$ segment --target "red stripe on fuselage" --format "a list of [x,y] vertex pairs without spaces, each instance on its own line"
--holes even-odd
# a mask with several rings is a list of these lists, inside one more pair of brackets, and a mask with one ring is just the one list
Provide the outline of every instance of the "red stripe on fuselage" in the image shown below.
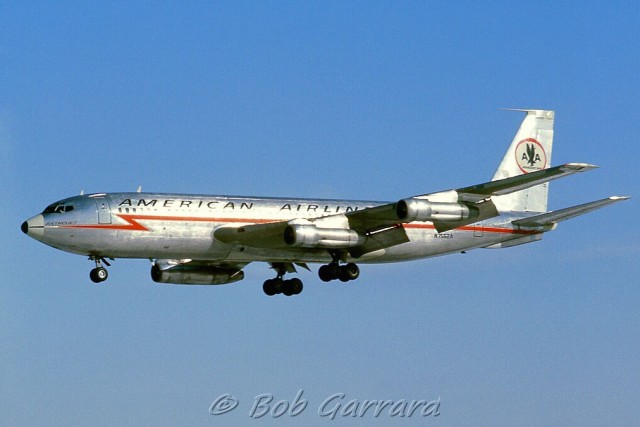
[[[93,229],[123,230],[136,231],[152,231],[137,221],[143,220],[164,221],[187,222],[213,222],[234,223],[257,224],[286,221],[284,220],[254,219],[231,218],[191,217],[169,216],[139,215],[113,214],[127,222],[127,224],[99,224],[77,225],[70,225],[58,226],[58,228]],[[503,227],[489,227],[463,226],[455,229],[456,230],[492,233],[521,234],[526,235],[541,233],[539,231],[527,230],[521,230]],[[429,224],[407,223],[409,224],[402,224],[404,228],[428,229],[435,230],[435,225]]]
[[[469,226],[463,226],[450,230],[451,231],[459,230],[468,231],[494,233],[519,234],[527,235],[532,234],[539,234],[541,231],[527,230],[522,230],[503,227],[481,227],[473,226],[467,225]],[[432,229],[435,230],[435,226],[432,224],[421,224],[409,223],[407,224],[403,224],[404,229],[405,228]]]
[[93,229],[125,230],[136,231],[152,231],[137,221],[144,220],[187,222],[222,222],[245,223],[251,224],[256,223],[278,222],[278,220],[252,219],[253,220],[234,218],[219,218],[197,217],[160,216],[148,215],[139,215],[113,214],[129,224],[98,224],[76,225],[70,225],[58,226],[58,228]]

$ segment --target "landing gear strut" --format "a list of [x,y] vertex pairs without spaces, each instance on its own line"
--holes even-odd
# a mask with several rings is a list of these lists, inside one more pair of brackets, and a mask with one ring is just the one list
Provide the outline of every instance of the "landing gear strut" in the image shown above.
[[111,265],[104,258],[96,257],[92,257],[88,258],[96,263],[96,267],[90,271],[90,279],[95,283],[99,283],[107,280],[108,276],[108,271],[101,265],[103,261],[107,266]]
[[297,278],[295,278],[284,280],[283,277],[286,272],[286,270],[283,265],[273,265],[277,272],[277,278],[266,280],[263,285],[263,290],[266,295],[271,296],[282,293],[286,296],[299,295],[303,289],[303,284],[301,280]]

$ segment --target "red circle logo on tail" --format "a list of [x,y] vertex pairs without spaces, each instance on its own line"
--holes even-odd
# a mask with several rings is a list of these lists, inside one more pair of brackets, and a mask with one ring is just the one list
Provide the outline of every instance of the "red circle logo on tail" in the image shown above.
[[547,165],[547,157],[544,149],[540,142],[533,138],[528,138],[520,141],[517,145],[515,151],[516,162],[520,170],[524,173],[528,173],[544,169]]

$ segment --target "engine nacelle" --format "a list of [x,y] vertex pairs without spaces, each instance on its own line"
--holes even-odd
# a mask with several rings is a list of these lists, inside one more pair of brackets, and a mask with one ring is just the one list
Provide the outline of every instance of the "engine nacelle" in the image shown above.
[[458,203],[434,202],[413,198],[400,200],[396,205],[396,213],[399,219],[406,222],[419,221],[458,221],[468,219],[472,214],[468,206]]
[[182,284],[189,285],[220,285],[238,281],[244,279],[244,272],[240,270],[229,268],[179,265],[163,270],[155,263],[151,269],[151,276],[153,281],[160,283]]
[[284,240],[286,244],[296,247],[313,248],[339,248],[352,247],[361,245],[365,242],[366,238],[360,235],[355,231],[350,229],[332,228],[319,228],[311,224],[289,224],[284,231]]

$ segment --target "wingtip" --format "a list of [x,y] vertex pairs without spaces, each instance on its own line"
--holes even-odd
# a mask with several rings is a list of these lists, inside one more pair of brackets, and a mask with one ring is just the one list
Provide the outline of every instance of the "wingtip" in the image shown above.
[[594,169],[599,168],[599,166],[591,164],[585,163],[569,163],[564,165],[563,165],[565,169],[571,170],[577,172],[582,172]]
[[613,201],[622,201],[627,200],[631,198],[631,196],[612,196],[608,198]]

